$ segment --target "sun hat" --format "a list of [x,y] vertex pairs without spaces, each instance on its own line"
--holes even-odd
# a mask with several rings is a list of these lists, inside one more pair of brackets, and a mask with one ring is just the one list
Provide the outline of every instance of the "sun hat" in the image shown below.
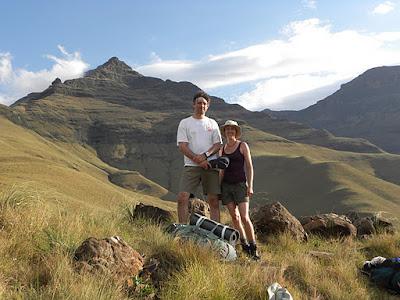
[[227,120],[224,125],[221,126],[221,131],[223,132],[225,131],[225,127],[227,126],[231,126],[235,127],[236,131],[236,138],[239,138],[241,135],[241,128],[236,121],[231,120]]

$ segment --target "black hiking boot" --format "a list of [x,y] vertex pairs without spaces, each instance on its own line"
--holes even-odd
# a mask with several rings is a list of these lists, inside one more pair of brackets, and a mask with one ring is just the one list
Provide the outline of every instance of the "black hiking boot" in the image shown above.
[[241,243],[242,249],[242,250],[246,255],[250,255],[250,245],[247,243]]
[[249,255],[252,259],[257,261],[261,259],[261,257],[257,250],[257,245],[252,243],[250,243],[248,247],[249,247],[248,255],[249,253]]

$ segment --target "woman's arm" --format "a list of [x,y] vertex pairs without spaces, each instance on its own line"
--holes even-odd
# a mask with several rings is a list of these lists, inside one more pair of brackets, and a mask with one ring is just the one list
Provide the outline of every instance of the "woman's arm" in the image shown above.
[[[224,170],[219,170],[219,184],[221,185],[224,175]],[[219,157],[223,156],[222,155],[223,149],[223,145],[219,150]]]
[[250,150],[248,145],[244,142],[242,142],[240,146],[241,151],[244,156],[245,162],[245,166],[247,185],[247,193],[250,198],[254,193],[253,188],[253,178],[254,174],[252,160]]

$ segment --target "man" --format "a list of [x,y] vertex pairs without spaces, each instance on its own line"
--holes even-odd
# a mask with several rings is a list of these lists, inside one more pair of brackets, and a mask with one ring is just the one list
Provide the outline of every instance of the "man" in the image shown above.
[[221,136],[218,125],[215,120],[205,116],[210,104],[210,98],[205,92],[201,91],[194,95],[193,100],[193,115],[182,120],[178,126],[177,137],[177,144],[180,150],[184,155],[184,168],[181,179],[180,186],[180,191],[177,198],[179,223],[186,223],[188,218],[188,203],[190,194],[195,192],[200,182],[202,183],[203,193],[207,195],[207,199],[210,206],[210,218],[219,222],[220,216],[218,194],[220,193],[219,178],[219,170],[211,169],[207,159],[214,159],[222,144]]

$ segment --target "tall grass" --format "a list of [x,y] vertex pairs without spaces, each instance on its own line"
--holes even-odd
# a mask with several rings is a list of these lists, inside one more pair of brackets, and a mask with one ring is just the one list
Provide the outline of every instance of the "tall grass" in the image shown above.
[[[0,298],[9,299],[145,299],[144,295],[128,291],[124,285],[105,274],[79,273],[74,269],[73,254],[82,241],[91,236],[99,238],[118,234],[133,247],[149,259],[154,258],[159,261],[158,271],[153,277],[156,290],[160,299],[265,299],[267,286],[276,281],[289,289],[295,299],[389,299],[385,292],[372,286],[358,271],[363,261],[377,255],[389,257],[396,256],[400,253],[399,235],[381,235],[365,241],[351,240],[325,240],[313,237],[306,243],[298,243],[286,234],[270,238],[267,242],[260,245],[263,259],[260,263],[251,261],[242,255],[234,263],[224,263],[214,254],[193,244],[181,244],[164,232],[163,227],[144,219],[130,220],[122,206],[108,212],[92,210],[73,212],[46,203],[46,192],[24,187],[15,186],[0,193]],[[318,257],[310,255],[310,251],[323,251],[332,253],[331,257]]]

